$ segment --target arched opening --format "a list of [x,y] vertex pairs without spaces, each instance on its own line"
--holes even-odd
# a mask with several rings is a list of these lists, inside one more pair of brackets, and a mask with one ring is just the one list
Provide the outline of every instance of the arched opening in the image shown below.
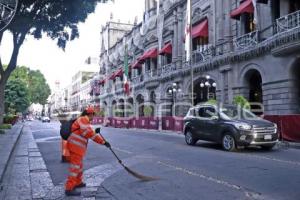
[[132,117],[134,114],[134,101],[132,97],[128,98],[126,106],[126,111],[124,112],[126,112],[125,116],[130,117]]
[[117,107],[117,102],[118,101],[114,100],[112,102],[112,113],[113,117],[118,116],[116,115]]
[[100,116],[102,117],[107,116],[108,112],[107,114],[108,107],[107,109],[107,103],[105,100],[100,106]]
[[118,117],[124,117],[125,115],[124,116],[125,112],[124,114],[125,103],[124,99],[120,99],[118,103],[118,108],[117,113],[116,113]]
[[291,72],[293,81],[293,85],[295,90],[294,89],[295,96],[294,94],[295,101],[293,101],[298,103],[296,103],[297,105],[297,109],[296,113],[300,113],[300,59],[298,59],[293,65],[292,69],[291,67]]
[[202,77],[195,81],[193,91],[194,89],[194,105],[198,105],[197,104],[206,102],[210,100],[216,100],[216,89],[217,85],[215,81],[211,77],[207,75],[208,76]]
[[137,115],[138,113],[138,116],[144,116],[144,99],[143,95],[139,94],[136,99],[137,105],[138,107],[137,111],[138,111]]
[[155,91],[151,91],[150,96],[150,106],[152,110],[151,116],[154,116],[155,115],[155,111],[156,97]]
[[248,87],[249,88],[248,99],[251,104],[251,109],[255,114],[259,115],[263,114],[262,106],[263,100],[262,82],[262,78],[260,73],[259,71],[255,69],[250,69],[245,75],[246,84]]

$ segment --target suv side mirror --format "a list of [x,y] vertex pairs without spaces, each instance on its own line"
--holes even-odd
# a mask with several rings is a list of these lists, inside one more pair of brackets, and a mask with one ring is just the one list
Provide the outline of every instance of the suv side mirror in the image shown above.
[[95,129],[95,131],[98,135],[100,132],[101,128],[99,127]]

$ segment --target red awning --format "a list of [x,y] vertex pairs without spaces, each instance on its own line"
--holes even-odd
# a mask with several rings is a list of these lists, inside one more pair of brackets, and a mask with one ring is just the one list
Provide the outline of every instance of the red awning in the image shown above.
[[230,13],[230,17],[238,20],[239,19],[241,14],[246,13],[253,13],[254,11],[254,7],[252,1],[253,0],[245,0],[244,2],[239,5],[239,7],[234,10]]
[[172,54],[172,44],[171,43],[167,43],[160,51],[159,53],[160,55],[165,54]]
[[109,78],[110,80],[114,80],[116,78],[115,71],[114,74],[113,72]]
[[115,77],[121,77],[123,74],[123,69],[120,69],[115,72]]
[[192,38],[203,37],[208,37],[208,19],[205,19],[205,20],[198,24],[192,27],[192,31],[191,36],[192,34]]
[[106,83],[106,79],[104,79],[100,81],[99,82],[100,85],[104,85]]
[[139,60],[140,62],[144,62],[146,59],[155,58],[158,56],[158,52],[157,48],[153,48],[155,49],[151,49],[145,52]]
[[142,66],[139,59],[138,60],[131,64],[132,68],[134,69],[138,68]]

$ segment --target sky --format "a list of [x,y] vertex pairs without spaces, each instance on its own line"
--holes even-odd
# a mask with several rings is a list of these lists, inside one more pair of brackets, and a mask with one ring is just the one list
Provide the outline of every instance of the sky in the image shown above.
[[[144,10],[144,0],[115,0],[115,3],[99,4],[96,8],[95,13],[89,15],[86,22],[79,24],[80,38],[68,43],[65,52],[56,46],[56,42],[46,37],[39,40],[37,40],[30,36],[27,36],[22,46],[21,47],[18,59],[18,65],[20,66],[24,65],[34,70],[39,69],[44,75],[52,90],[55,90],[55,82],[59,80],[61,88],[65,87],[71,83],[71,79],[74,74],[80,70],[95,71],[99,71],[99,67],[97,64],[87,65],[84,62],[88,56],[99,58],[101,45],[100,36],[101,26],[106,24],[110,17],[110,14],[113,13],[113,20],[128,23],[128,22],[133,23],[136,16],[138,17],[138,21],[141,21]],[[12,50],[12,38],[9,33],[5,33],[0,48],[2,63],[7,64],[10,58]]]

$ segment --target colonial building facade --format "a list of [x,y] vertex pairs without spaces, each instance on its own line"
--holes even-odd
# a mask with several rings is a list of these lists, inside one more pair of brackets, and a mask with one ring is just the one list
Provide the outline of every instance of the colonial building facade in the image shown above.
[[[145,106],[149,104],[151,115],[158,115],[167,116],[174,115],[181,116],[185,114],[187,109],[192,103],[197,104],[212,99],[225,103],[231,103],[236,95],[242,95],[250,101],[263,104],[263,111],[265,115],[280,114],[291,114],[300,113],[300,10],[300,2],[295,0],[192,0],[192,57],[191,64],[185,60],[185,42],[186,0],[161,0],[159,5],[153,0],[145,0],[146,9],[143,22],[134,26],[110,22],[102,30],[102,43],[100,59],[100,79],[95,82],[100,89],[100,94],[96,97],[108,116],[132,116],[145,116]],[[128,54],[129,61],[130,95],[124,93],[123,83],[124,55]]]

